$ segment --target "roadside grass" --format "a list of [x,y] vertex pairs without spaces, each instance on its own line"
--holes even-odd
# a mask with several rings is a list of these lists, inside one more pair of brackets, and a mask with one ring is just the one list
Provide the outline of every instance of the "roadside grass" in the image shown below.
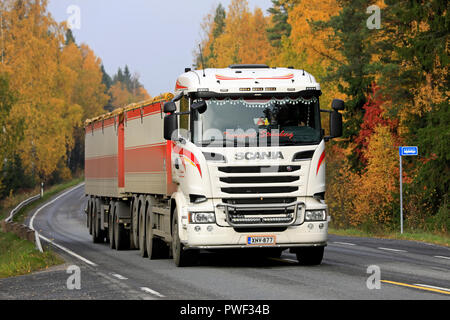
[[373,233],[353,228],[343,229],[337,229],[329,226],[329,233],[331,234],[345,236],[364,237],[368,237],[388,239],[406,240],[423,242],[435,244],[450,247],[450,237],[445,234],[439,234],[429,233],[421,231],[411,231],[405,230],[403,234],[399,232],[385,232]]
[[[53,266],[63,264],[64,260],[51,250],[47,249],[44,253],[39,252],[35,247],[34,243],[22,239],[11,233],[5,233],[0,230],[0,279],[8,277],[23,275],[33,272],[43,270]],[[44,197],[21,209],[14,217],[14,221],[20,223],[24,222],[30,211],[46,202],[53,196],[82,182],[84,178],[80,177],[60,184],[55,185],[44,191]],[[12,195],[0,203],[0,219],[5,219],[9,214],[11,210],[24,200],[38,194],[41,190],[38,188],[20,193],[16,195]]]
[[64,263],[64,260],[51,251],[46,251],[42,253],[35,249],[35,244],[19,238],[15,235],[11,233],[6,233],[0,232],[0,279],[15,276],[24,275],[32,272],[41,270]]

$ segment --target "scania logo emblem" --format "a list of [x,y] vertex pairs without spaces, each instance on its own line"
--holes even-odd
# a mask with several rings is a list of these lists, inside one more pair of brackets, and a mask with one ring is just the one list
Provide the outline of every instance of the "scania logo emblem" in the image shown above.
[[247,153],[242,152],[240,153],[236,153],[235,156],[235,160],[280,160],[278,159],[284,160],[284,156],[283,156],[282,152],[245,152]]
[[293,168],[291,166],[287,166],[286,170],[289,172],[292,172]]

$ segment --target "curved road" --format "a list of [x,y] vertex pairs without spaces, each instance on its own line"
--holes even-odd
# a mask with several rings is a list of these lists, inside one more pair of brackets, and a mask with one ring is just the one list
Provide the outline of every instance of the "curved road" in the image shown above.
[[[409,241],[348,237],[330,236],[322,265],[309,267],[301,266],[296,263],[295,256],[286,250],[280,259],[258,258],[222,252],[216,253],[202,252],[197,266],[177,269],[171,259],[152,260],[141,258],[137,250],[123,251],[111,250],[107,244],[93,244],[86,227],[84,186],[81,185],[38,212],[33,221],[34,227],[44,236],[73,253],[63,254],[89,272],[103,275],[103,280],[97,284],[92,283],[94,293],[90,298],[97,298],[95,292],[101,293],[105,282],[111,282],[118,291],[115,298],[184,299],[268,300],[339,299],[443,299],[450,300],[450,249],[445,247]],[[381,280],[379,288],[368,289],[377,283],[371,280],[375,277],[376,269],[380,271]],[[87,260],[81,260],[72,254],[76,254]],[[120,291],[128,293],[122,296]]]

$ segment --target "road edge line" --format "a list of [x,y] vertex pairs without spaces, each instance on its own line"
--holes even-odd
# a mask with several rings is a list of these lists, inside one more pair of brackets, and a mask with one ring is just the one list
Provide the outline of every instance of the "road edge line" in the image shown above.
[[98,265],[91,261],[60,245],[40,234],[34,229],[34,220],[38,213],[43,209],[49,205],[53,203],[62,197],[70,193],[84,185],[86,183],[80,183],[80,184],[70,189],[58,196],[52,200],[46,203],[37,209],[30,220],[29,226],[34,232],[35,230],[36,244],[40,252],[43,252],[42,245],[40,239],[41,237],[45,241],[49,242],[51,244],[67,253],[88,264],[95,267]]

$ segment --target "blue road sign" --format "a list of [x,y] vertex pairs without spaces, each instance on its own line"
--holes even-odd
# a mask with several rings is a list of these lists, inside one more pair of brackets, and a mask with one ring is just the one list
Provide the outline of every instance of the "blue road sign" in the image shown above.
[[417,156],[418,154],[418,147],[416,146],[405,146],[403,147],[399,147],[400,156]]

